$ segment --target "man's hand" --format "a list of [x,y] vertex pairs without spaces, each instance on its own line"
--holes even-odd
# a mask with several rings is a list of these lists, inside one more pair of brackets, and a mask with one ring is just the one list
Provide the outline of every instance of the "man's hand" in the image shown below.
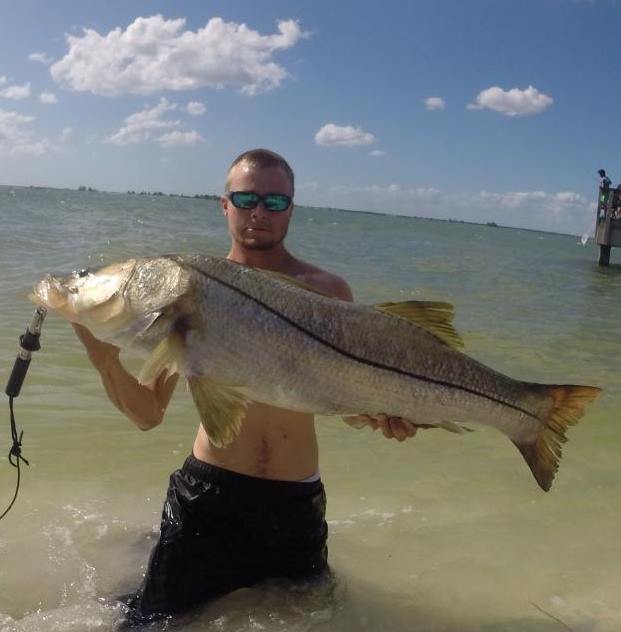
[[393,438],[400,442],[412,437],[417,433],[418,426],[408,420],[398,417],[390,417],[386,414],[374,415],[376,416],[366,415],[361,415],[346,417],[342,419],[349,425],[355,428],[361,428],[365,426],[370,426],[374,431],[380,428],[384,436],[389,439]]
[[71,323],[78,338],[82,342],[86,349],[88,356],[92,363],[98,370],[102,370],[119,360],[120,348],[108,343],[103,342],[99,340],[85,327],[76,323]]

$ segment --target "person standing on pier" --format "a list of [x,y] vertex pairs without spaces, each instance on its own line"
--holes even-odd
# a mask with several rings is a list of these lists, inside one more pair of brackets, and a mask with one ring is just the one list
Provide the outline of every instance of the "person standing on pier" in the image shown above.
[[607,175],[605,169],[599,169],[598,173],[600,177],[599,188],[598,213],[597,214],[598,220],[605,217],[608,205],[608,200],[612,181]]

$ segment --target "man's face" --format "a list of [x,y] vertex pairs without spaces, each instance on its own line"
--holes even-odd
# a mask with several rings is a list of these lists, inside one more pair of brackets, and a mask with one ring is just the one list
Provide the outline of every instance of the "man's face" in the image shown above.
[[[282,242],[286,235],[293,207],[293,203],[286,211],[278,212],[265,210],[263,202],[253,209],[242,209],[235,207],[228,198],[223,197],[221,201],[224,214],[227,219],[229,231],[233,240],[243,247],[249,250],[270,250]],[[255,167],[242,162],[235,166],[230,174],[230,191],[251,191],[261,195],[276,193],[293,196],[292,184],[286,172],[280,167]]]

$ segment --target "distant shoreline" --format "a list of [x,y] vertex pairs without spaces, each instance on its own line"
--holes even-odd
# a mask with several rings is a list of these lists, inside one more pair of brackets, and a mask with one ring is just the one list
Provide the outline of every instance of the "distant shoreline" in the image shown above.
[[[491,222],[479,222],[464,220],[429,217],[376,211],[348,209],[333,207],[320,207],[309,205],[299,204],[302,208],[318,209],[341,212],[422,220],[455,224],[461,224],[524,231],[549,235],[576,237],[581,236],[571,233],[563,233],[530,228],[508,226]],[[189,199],[202,199],[218,201],[222,195],[210,194],[194,194],[196,195],[145,191],[136,192],[132,190],[124,192],[102,190],[83,185],[75,189],[66,187],[56,187],[33,185],[10,185],[0,184],[0,188],[39,189],[48,189],[58,191],[68,191],[76,193],[100,193],[118,195],[133,195],[147,197],[167,197]]]

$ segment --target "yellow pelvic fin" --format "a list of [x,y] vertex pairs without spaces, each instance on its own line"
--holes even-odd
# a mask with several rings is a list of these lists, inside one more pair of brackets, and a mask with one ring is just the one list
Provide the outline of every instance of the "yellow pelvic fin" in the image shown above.
[[148,384],[153,383],[162,372],[166,370],[169,375],[178,372],[182,357],[185,348],[182,336],[178,332],[174,331],[159,343],[145,362],[139,374],[138,378],[139,384]]
[[526,461],[539,485],[545,491],[549,491],[556,473],[562,453],[561,444],[567,441],[565,434],[569,426],[577,424],[584,414],[585,406],[595,400],[602,390],[597,387],[573,385],[535,385],[543,390],[544,394],[552,401],[547,416],[542,419],[542,427],[534,443],[526,444],[521,444],[514,442]]
[[229,385],[207,377],[189,377],[188,382],[189,387],[203,426],[211,442],[217,447],[224,447],[232,441],[239,433],[246,411],[248,400],[237,390]]
[[453,307],[450,303],[409,300],[402,302],[389,302],[374,305],[374,308],[389,314],[411,321],[433,334],[449,347],[458,348],[464,346],[462,339],[451,323],[454,317]]

